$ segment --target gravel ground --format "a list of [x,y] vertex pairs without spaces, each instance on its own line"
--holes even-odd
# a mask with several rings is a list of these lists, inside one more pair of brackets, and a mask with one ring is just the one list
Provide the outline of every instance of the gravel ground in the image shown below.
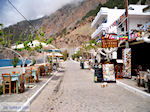
[[100,83],[94,83],[93,80],[93,74],[91,71],[87,70],[82,70],[79,68],[79,64],[72,61],[67,61],[65,64],[66,68],[66,72],[62,73],[58,73],[60,77],[56,80],[51,81],[48,85],[37,98],[31,105],[31,112],[43,112],[150,112],[150,100],[144,98],[126,90],[126,89],[120,87],[116,84],[115,83],[111,84],[108,84],[108,87],[102,88]]

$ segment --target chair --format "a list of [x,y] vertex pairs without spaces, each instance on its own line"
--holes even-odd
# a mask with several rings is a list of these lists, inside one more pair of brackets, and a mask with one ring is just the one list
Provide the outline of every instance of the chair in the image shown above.
[[46,74],[44,65],[43,65],[39,67],[40,69],[40,76],[45,76]]
[[50,71],[49,70],[49,66],[47,65],[45,66],[44,67],[45,71],[45,75],[49,75]]
[[32,75],[32,70],[31,69],[27,69],[25,72],[25,77],[26,83],[33,83],[34,81],[34,77]]
[[47,67],[50,67],[48,68],[49,74],[52,73],[52,64],[51,64]]
[[19,88],[21,94],[22,93],[25,91],[24,80],[24,74],[25,76],[24,72],[20,77],[20,90]]
[[5,94],[5,91],[8,90],[9,90],[9,94],[11,94],[11,75],[9,74],[2,74],[3,82],[3,94]]

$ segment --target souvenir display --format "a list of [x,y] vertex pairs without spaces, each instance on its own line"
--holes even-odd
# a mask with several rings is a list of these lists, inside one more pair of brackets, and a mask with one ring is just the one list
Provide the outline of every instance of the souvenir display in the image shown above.
[[131,48],[126,48],[124,49],[123,50],[123,62],[124,66],[123,69],[124,67],[123,73],[123,77],[130,78],[131,78]]
[[114,68],[114,64],[103,64],[103,80],[106,81],[116,81],[115,76]]

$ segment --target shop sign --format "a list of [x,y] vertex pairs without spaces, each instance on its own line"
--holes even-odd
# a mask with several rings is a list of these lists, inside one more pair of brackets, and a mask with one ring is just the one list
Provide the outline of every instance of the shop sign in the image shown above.
[[123,69],[124,67],[123,73],[123,77],[130,78],[131,78],[131,48],[127,48],[123,49],[123,50],[122,54],[123,53],[122,57],[123,55],[123,65],[124,63],[123,67],[124,65]]
[[106,81],[115,81],[115,75],[114,68],[114,64],[103,64],[103,80]]
[[118,41],[116,40],[104,39],[102,41],[102,48],[111,48],[118,47]]

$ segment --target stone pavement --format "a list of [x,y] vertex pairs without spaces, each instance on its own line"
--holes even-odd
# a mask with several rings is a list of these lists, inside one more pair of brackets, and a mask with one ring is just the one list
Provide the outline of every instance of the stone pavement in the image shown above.
[[[62,73],[61,72],[61,77],[57,83],[51,82],[49,82],[53,84],[49,84],[31,105],[31,112],[34,112],[36,109],[36,112],[150,112],[150,100],[137,95],[121,87],[114,83],[112,84],[108,84],[108,87],[102,88],[100,83],[94,83],[93,80],[93,73],[89,70],[81,70],[78,63],[76,63],[72,61],[68,61],[65,63],[66,67],[66,72]],[[51,85],[55,85],[54,90],[50,89]],[[34,103],[34,102],[38,102],[39,103]]]
[[138,87],[136,80],[126,79],[119,79],[117,80],[123,83],[128,84],[128,85],[133,87],[144,92],[148,93],[147,88],[142,87]]
[[45,77],[38,79],[41,80],[37,83],[33,83],[32,85],[34,86],[31,88],[27,88],[26,87],[25,92],[17,94],[12,93],[11,95],[7,94],[3,95],[0,95],[0,102],[24,102],[28,100],[38,89],[42,87],[42,85],[52,76],[48,76],[46,77]]

